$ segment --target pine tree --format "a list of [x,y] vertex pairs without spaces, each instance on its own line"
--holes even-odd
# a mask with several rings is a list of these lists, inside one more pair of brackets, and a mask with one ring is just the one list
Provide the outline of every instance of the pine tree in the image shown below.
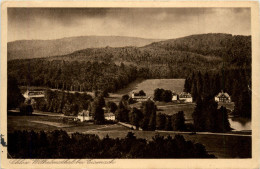
[[167,114],[166,118],[165,129],[163,130],[172,131],[173,130],[172,125],[172,121],[171,116],[168,116]]
[[8,76],[8,80],[7,97],[7,108],[9,109],[13,108],[17,108],[20,104],[24,102],[25,98],[22,95],[17,83],[17,80],[14,78],[10,76]]
[[93,114],[94,118],[94,122],[97,124],[103,124],[104,122],[104,112],[103,108],[105,104],[104,98],[100,96],[98,97],[96,97],[93,102],[91,108],[91,113]]
[[159,113],[157,116],[156,121],[156,128],[160,130],[164,130],[166,121],[166,115],[164,114]]
[[203,82],[201,73],[199,72],[197,76],[197,93],[200,97],[203,93]]
[[172,127],[174,131],[184,131],[186,128],[185,123],[184,112],[182,111],[180,111],[176,114],[172,115]]
[[203,87],[202,92],[203,90],[202,95],[204,97],[206,97],[211,96],[210,90],[211,88],[209,74],[208,75],[207,71],[203,77]]
[[222,106],[221,106],[219,110],[218,108],[218,116],[216,121],[218,121],[218,127],[219,125],[218,131],[223,132],[230,131],[231,129],[230,124],[228,120],[228,113],[226,108]]
[[204,118],[205,118],[203,115],[203,104],[201,98],[199,97],[196,102],[196,106],[192,114],[193,119],[194,123],[194,128],[198,131],[200,131],[204,129],[205,127],[205,122]]
[[154,100],[157,101],[162,101],[162,94],[164,90],[162,89],[157,88],[157,89],[154,90]]
[[196,101],[198,97],[197,87],[197,83],[194,81],[192,84],[191,93],[194,101]]
[[220,77],[218,73],[217,74],[216,73],[212,79],[211,86],[210,91],[211,89],[211,96],[216,96],[221,90],[220,81]]
[[136,126],[136,129],[138,129],[140,125],[141,119],[142,121],[143,116],[142,112],[138,109],[134,107],[130,112],[129,115],[129,120],[132,125]]
[[141,109],[144,117],[141,124],[142,129],[147,130],[155,130],[156,126],[156,110],[157,110],[156,106],[153,101],[149,100],[147,101],[142,103]]

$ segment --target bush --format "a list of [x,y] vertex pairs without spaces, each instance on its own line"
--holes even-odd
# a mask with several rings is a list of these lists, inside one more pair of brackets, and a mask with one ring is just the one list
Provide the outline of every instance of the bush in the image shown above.
[[154,100],[157,101],[171,102],[172,100],[172,91],[168,90],[160,89],[158,88],[154,90]]
[[20,113],[24,115],[31,115],[33,111],[32,105],[23,103],[20,105]]

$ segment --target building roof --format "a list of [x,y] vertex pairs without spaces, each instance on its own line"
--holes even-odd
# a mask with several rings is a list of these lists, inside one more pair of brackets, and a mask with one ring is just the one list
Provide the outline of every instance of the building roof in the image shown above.
[[31,95],[31,94],[34,95],[43,95],[44,93],[44,91],[29,91],[28,94]]
[[179,94],[179,97],[191,97],[191,94],[190,93],[182,92]]
[[28,98],[39,98],[44,97],[45,92],[41,90],[32,90],[34,91],[30,90],[32,91],[28,90],[22,95],[27,99]]
[[140,96],[145,97],[146,95],[146,93],[143,94],[145,95],[140,95],[139,92],[132,92],[132,93],[136,98],[136,96]]
[[219,93],[216,97],[220,98],[218,97],[224,97],[229,98],[230,97],[228,93],[225,92],[225,94],[223,91]]
[[105,113],[104,116],[107,117],[111,116],[115,116],[115,114],[113,113]]
[[77,114],[79,115],[77,116],[84,116],[82,115],[87,116],[92,116],[92,114],[87,110],[83,110]]

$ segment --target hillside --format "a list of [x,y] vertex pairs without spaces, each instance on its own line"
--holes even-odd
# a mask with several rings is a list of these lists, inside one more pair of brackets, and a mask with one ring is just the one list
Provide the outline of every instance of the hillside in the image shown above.
[[224,65],[224,69],[251,69],[251,38],[248,36],[235,36],[224,34],[205,34],[203,35],[195,35],[178,39],[158,42],[142,47],[120,47],[90,48],[76,51],[70,54],[47,57],[39,59],[25,59],[8,61],[8,75],[14,76],[18,81],[19,84],[25,85],[43,85],[58,88],[72,88],[72,85],[78,88],[83,85],[84,90],[103,89],[107,89],[110,91],[115,91],[123,87],[137,78],[156,78],[160,79],[165,78],[186,78],[193,72],[199,71],[202,72],[217,72],[221,71]]
[[21,40],[7,43],[8,53],[8,60],[19,59],[23,59],[38,58],[51,56],[58,55],[63,55],[71,53],[75,51],[84,49],[89,48],[100,48],[108,46],[113,47],[135,46],[138,47],[146,45],[159,40],[153,39],[147,39],[132,37],[110,36],[83,36],[79,37],[72,37],[53,40]]
[[224,59],[228,62],[233,62],[240,66],[245,65],[247,66],[251,64],[251,36],[232,35],[230,34],[212,33],[210,34],[205,34],[193,35],[181,38],[175,39],[166,40],[166,41],[155,42],[146,46],[155,49],[164,49],[168,51],[177,51],[175,50],[181,51],[190,52],[206,56],[216,56],[220,57]]

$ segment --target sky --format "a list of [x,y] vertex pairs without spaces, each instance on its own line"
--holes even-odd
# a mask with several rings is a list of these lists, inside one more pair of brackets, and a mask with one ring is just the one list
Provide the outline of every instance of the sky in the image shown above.
[[251,35],[251,19],[250,8],[8,8],[8,41],[42,39],[42,40],[51,39],[56,39],[75,36],[88,36],[92,35],[101,36],[125,36],[146,38],[153,39],[171,39],[195,34],[212,33],[227,33],[235,35]]

